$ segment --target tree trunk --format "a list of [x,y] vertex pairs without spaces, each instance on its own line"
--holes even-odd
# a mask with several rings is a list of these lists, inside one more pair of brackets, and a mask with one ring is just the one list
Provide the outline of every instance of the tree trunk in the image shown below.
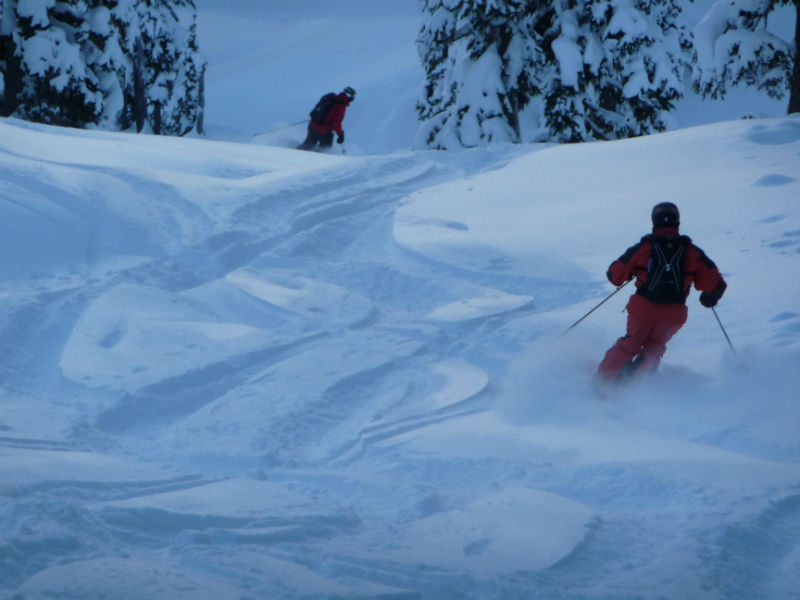
[[152,124],[153,133],[157,135],[161,135],[162,131],[162,113],[161,109],[162,107],[160,102],[155,102],[154,105]]
[[141,132],[144,126],[147,115],[147,105],[144,81],[144,69],[145,63],[143,45],[140,37],[135,42],[133,83],[134,85],[134,106],[133,111],[136,124],[137,133]]
[[15,55],[16,47],[13,37],[13,33],[16,27],[17,0],[5,0],[0,25],[0,62],[5,62],[5,69],[3,74],[4,82],[4,88],[0,110],[0,116],[9,116],[16,110],[18,103],[18,94],[20,90],[22,76],[20,59]]
[[793,73],[790,83],[790,97],[788,111],[789,114],[796,113],[800,113],[800,0],[795,0],[796,16],[795,39],[795,51]]
[[16,109],[18,104],[18,94],[20,90],[21,82],[21,63],[19,59],[15,54],[15,43],[11,35],[0,37],[0,61],[5,62],[5,71],[3,75],[4,81],[4,87],[2,99],[2,103],[0,106],[0,115],[6,117],[12,115]]
[[198,112],[196,129],[199,134],[204,135],[204,115],[205,93],[205,84],[206,64],[204,64],[201,71],[198,96]]

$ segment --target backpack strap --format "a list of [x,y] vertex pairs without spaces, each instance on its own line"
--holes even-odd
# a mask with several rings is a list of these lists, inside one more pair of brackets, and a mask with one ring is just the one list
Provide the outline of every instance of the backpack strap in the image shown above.
[[653,302],[661,304],[684,303],[686,296],[686,291],[684,287],[685,277],[685,266],[687,249],[692,241],[686,236],[673,236],[647,235],[642,238],[642,243],[649,243],[649,256],[646,267],[642,266],[641,270],[645,271],[647,277],[642,284],[638,285],[636,292]]
[[657,283],[665,279],[670,280],[675,286],[676,293],[681,293],[683,288],[683,271],[682,267],[687,245],[682,238],[677,248],[671,258],[667,258],[660,243],[655,240],[651,241],[653,250],[658,258],[658,266],[656,270],[648,275],[648,291],[652,293]]

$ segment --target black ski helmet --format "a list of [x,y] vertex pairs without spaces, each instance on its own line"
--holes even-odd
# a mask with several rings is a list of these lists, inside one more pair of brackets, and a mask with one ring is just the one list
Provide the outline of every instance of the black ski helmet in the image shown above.
[[355,97],[356,93],[354,89],[352,87],[348,86],[346,87],[345,87],[342,93],[347,97],[349,101],[353,101]]
[[680,223],[680,216],[678,208],[673,202],[661,202],[653,207],[651,216],[653,227],[678,227]]

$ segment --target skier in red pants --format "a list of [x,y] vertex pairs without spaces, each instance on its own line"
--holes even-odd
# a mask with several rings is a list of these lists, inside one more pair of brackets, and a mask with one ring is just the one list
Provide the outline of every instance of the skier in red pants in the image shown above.
[[686,321],[688,312],[685,302],[692,284],[701,292],[699,300],[702,305],[709,308],[714,307],[722,296],[727,285],[713,261],[687,237],[679,234],[680,215],[677,206],[669,201],[655,205],[652,212],[653,233],[645,236],[610,265],[606,275],[611,283],[618,286],[636,277],[636,292],[627,304],[628,318],[626,335],[620,338],[606,353],[598,368],[599,378],[609,382],[615,382],[628,373],[654,371],[658,366],[666,350],[666,344],[680,329]]
[[356,93],[352,87],[348,86],[339,94],[330,93],[324,95],[310,113],[311,119],[308,125],[307,136],[303,143],[299,145],[297,149],[312,150],[318,143],[321,148],[331,148],[334,138],[333,134],[337,133],[337,142],[341,145],[344,141],[344,132],[342,124],[347,108],[354,101]]

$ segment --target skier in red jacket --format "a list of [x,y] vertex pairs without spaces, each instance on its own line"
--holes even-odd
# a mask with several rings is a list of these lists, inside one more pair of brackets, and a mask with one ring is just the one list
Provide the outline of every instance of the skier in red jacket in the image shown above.
[[702,305],[709,308],[714,307],[722,296],[727,285],[713,261],[687,237],[679,234],[679,212],[677,206],[670,202],[656,204],[652,211],[653,233],[644,237],[610,265],[606,275],[611,283],[618,286],[636,276],[636,293],[632,295],[627,306],[628,315],[626,335],[622,337],[608,350],[598,368],[598,375],[603,381],[614,382],[635,371],[648,372],[657,368],[666,350],[667,343],[686,321],[688,312],[685,302],[692,284],[701,292],[699,300]]
[[[312,150],[318,143],[321,148],[332,147],[334,131],[337,135],[337,142],[341,145],[344,141],[344,134],[342,123],[345,116],[346,109],[355,98],[355,90],[348,86],[340,94],[328,94],[322,98],[312,113],[312,118],[309,122],[306,140],[297,149]],[[317,121],[314,114],[323,102],[330,101],[322,108],[322,112]]]

